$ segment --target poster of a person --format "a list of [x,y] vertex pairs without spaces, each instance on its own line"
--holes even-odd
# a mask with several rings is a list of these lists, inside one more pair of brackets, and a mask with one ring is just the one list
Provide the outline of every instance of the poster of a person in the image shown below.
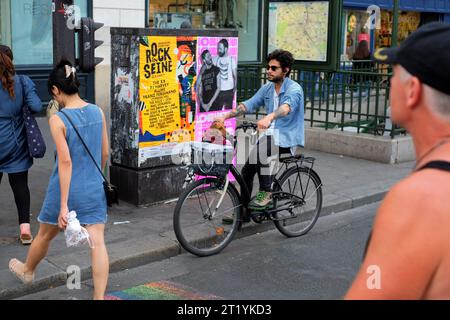
[[202,64],[202,67],[199,73],[197,84],[197,93],[198,101],[200,108],[200,112],[205,112],[221,110],[215,102],[219,96],[221,83],[220,70],[218,67],[213,64],[213,59],[210,51],[207,49],[202,52],[200,56]]
[[227,39],[223,38],[218,42],[217,47],[217,56],[213,56],[213,64],[219,68],[220,72],[220,92],[215,102],[214,100],[214,107],[218,110],[223,110],[232,109],[233,105],[234,97],[237,87],[237,64],[235,58],[228,53],[229,47],[229,43]]

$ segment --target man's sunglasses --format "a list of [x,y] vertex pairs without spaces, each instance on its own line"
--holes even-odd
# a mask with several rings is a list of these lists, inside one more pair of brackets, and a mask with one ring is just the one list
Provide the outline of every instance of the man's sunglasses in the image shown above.
[[272,65],[268,65],[266,66],[267,70],[271,69],[269,70],[275,71],[280,68],[282,67],[278,66],[273,66],[275,65],[270,66]]

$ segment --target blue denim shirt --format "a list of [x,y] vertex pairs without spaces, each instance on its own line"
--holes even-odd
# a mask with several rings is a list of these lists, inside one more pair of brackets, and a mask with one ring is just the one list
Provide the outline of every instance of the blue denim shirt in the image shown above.
[[[279,95],[279,105],[288,104],[292,111],[286,116],[275,120],[275,129],[278,129],[278,134],[274,135],[276,145],[287,148],[297,146],[304,146],[304,97],[302,87],[296,82],[287,77],[283,83]],[[243,102],[246,108],[248,113],[252,113],[256,111],[256,109],[264,105],[268,114],[272,113],[274,108],[274,95],[275,85],[273,82],[269,82],[262,87],[261,87],[255,95],[248,100]]]

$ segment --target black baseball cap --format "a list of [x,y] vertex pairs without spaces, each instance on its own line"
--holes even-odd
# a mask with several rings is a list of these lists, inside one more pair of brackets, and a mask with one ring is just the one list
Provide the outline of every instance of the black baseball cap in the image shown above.
[[424,83],[437,90],[450,95],[450,23],[432,22],[422,26],[411,34],[399,47],[393,48],[383,48],[376,51],[373,56],[374,60],[383,63],[398,64],[405,68],[410,74],[418,78]]

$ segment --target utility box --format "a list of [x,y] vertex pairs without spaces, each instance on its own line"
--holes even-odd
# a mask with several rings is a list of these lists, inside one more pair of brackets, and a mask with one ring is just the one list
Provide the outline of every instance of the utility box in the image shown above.
[[[117,186],[122,200],[139,206],[152,204],[179,197],[187,170],[174,160],[177,145],[183,142],[201,140],[203,131],[207,129],[214,118],[222,116],[236,106],[238,36],[236,30],[152,29],[128,28],[111,28],[111,160],[110,175],[111,183]],[[229,119],[226,124],[228,133],[233,134],[235,126],[235,119]]]

